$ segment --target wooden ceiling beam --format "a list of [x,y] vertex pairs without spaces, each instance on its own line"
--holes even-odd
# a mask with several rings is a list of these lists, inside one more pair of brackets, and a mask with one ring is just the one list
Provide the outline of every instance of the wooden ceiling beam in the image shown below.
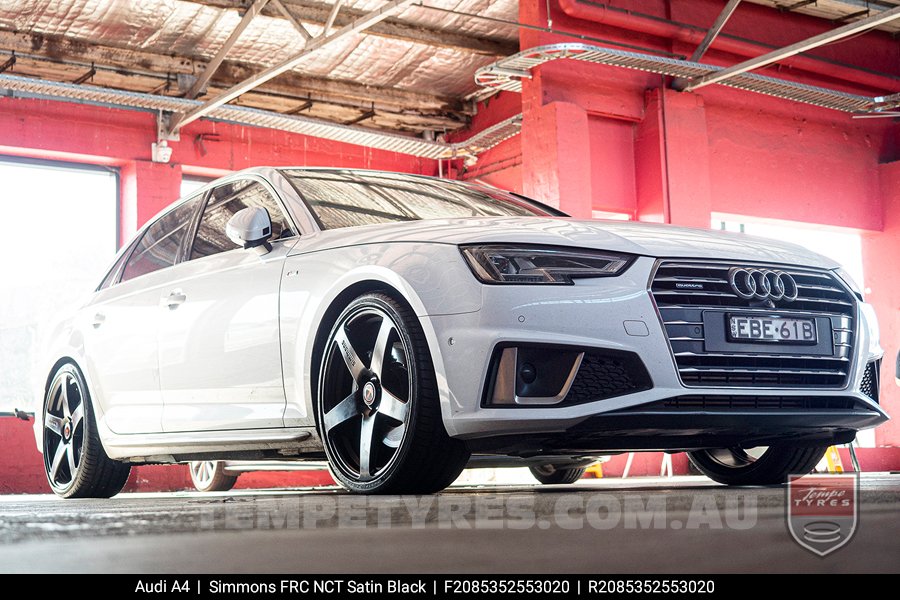
[[[155,74],[160,77],[201,73],[206,69],[207,61],[91,43],[83,40],[7,31],[0,31],[0,50],[16,53],[20,58],[28,56],[38,57],[51,61],[75,63],[88,67],[93,64],[100,68],[116,69],[122,73]],[[424,113],[455,115],[462,122],[471,112],[462,100],[403,89],[367,85],[351,81],[309,76],[296,72],[288,72],[260,87],[259,91],[289,96],[304,102],[311,93],[314,100],[351,103],[363,110],[370,108],[374,101],[376,107]],[[261,67],[225,60],[216,72],[209,85],[222,89],[253,76]]]
[[[495,38],[489,38],[420,25],[392,17],[367,29],[364,34],[406,41],[414,43],[489,56],[506,57],[519,51],[518,42]],[[281,5],[285,7],[296,20],[304,25],[314,25],[321,26],[327,22],[333,5],[326,2],[317,2],[309,0],[280,0]],[[222,9],[246,9],[251,3],[247,0],[187,0],[194,3]],[[367,12],[344,6],[334,22],[334,27],[343,27],[363,15]],[[276,6],[268,5],[261,13],[266,16],[282,19],[287,18]]]

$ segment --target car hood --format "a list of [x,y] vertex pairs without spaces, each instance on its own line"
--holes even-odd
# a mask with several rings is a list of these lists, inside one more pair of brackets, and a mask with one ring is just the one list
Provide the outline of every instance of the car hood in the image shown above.
[[292,253],[301,253],[332,248],[376,243],[405,242],[443,243],[447,244],[498,243],[538,244],[598,249],[623,252],[660,258],[702,258],[787,264],[831,269],[840,266],[835,261],[794,244],[743,234],[638,222],[529,217],[488,217],[438,220],[426,220],[336,229],[305,236]]

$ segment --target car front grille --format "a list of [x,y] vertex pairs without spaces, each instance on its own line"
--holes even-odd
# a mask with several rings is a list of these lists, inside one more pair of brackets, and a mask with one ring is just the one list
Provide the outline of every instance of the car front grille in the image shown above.
[[[828,271],[790,267],[726,262],[671,261],[658,262],[650,289],[667,334],[682,383],[690,387],[840,388],[846,386],[851,365],[854,330],[855,301],[850,292]],[[832,351],[827,354],[780,353],[775,345],[755,344],[752,352],[736,345],[734,350],[718,348],[713,351],[708,350],[704,327],[704,313],[709,311],[722,313],[733,312],[744,314],[777,314],[784,317],[811,318],[822,317],[830,319],[832,334]],[[798,296],[793,302],[744,300],[733,291],[728,279],[729,270],[735,267],[778,270],[791,275],[797,283]]]

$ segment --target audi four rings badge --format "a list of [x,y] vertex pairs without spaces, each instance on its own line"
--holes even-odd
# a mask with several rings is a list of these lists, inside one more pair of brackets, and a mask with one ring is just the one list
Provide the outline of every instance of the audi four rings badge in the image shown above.
[[798,285],[792,276],[785,272],[776,270],[734,267],[729,272],[729,282],[732,289],[738,296],[744,299],[769,300],[775,301],[782,300],[789,302],[796,300],[798,296]]

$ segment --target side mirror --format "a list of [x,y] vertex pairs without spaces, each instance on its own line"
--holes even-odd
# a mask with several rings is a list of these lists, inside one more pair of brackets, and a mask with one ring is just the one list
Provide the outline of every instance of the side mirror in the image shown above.
[[230,218],[226,225],[226,236],[236,244],[246,249],[254,248],[263,255],[273,249],[269,241],[272,234],[271,220],[267,209],[260,207],[248,207],[239,211]]

